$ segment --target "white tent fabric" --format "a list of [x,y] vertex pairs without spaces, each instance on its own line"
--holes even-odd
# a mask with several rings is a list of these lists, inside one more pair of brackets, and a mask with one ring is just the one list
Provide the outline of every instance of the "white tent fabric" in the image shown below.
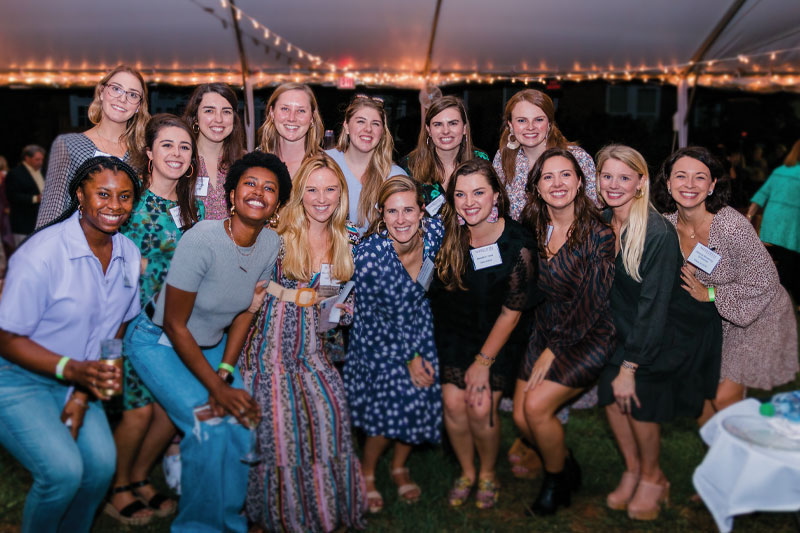
[[[333,84],[347,76],[367,85],[421,86],[436,0],[296,0],[290,1],[238,0],[233,10],[228,0],[140,0],[121,2],[90,0],[28,0],[4,3],[0,9],[0,85],[30,84],[93,85],[101,72],[122,61],[140,67],[151,82],[192,84],[213,79],[241,83],[241,64],[232,22],[237,13],[250,74],[256,86],[293,79]],[[431,58],[431,78],[434,83],[560,78],[576,81],[600,78],[612,80],[645,79],[676,83],[686,75],[690,84],[736,87],[752,90],[797,90],[800,79],[800,5],[797,0],[746,0],[699,64],[689,61],[735,0],[537,0],[443,0]]]

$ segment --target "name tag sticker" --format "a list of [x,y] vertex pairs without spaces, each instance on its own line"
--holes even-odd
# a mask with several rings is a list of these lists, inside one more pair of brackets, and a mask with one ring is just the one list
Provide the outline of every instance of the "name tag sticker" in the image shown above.
[[687,260],[689,262],[707,274],[711,274],[714,269],[720,261],[721,256],[701,243],[697,243]]
[[197,178],[195,189],[195,195],[197,196],[204,197],[208,195],[208,190],[210,178],[207,176],[201,176]]
[[434,262],[430,258],[426,258],[418,274],[416,281],[427,291],[431,283],[433,275],[434,266]]
[[471,256],[475,270],[479,270],[502,264],[502,259],[500,255],[497,243],[474,249],[469,252]]
[[115,157],[111,155],[98,149],[96,149],[94,153],[93,157]]
[[183,222],[182,224],[181,217],[180,206],[177,205],[169,209],[170,214],[177,228],[183,227]]
[[320,286],[331,286],[338,287],[342,283],[338,280],[332,278],[331,271],[331,264],[322,264],[320,271]]
[[445,202],[445,195],[440,195],[433,200],[425,207],[426,212],[431,216],[435,216],[439,211]]

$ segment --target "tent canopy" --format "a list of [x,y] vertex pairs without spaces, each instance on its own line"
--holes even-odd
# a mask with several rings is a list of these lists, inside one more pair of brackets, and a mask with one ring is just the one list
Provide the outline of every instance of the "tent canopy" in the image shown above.
[[[290,2],[268,2],[261,0],[211,0],[130,0],[125,2],[89,0],[5,2],[0,12],[0,85],[93,85],[104,71],[120,62],[136,65],[152,83],[193,84],[211,80],[241,83],[242,69],[233,22],[237,18],[250,77],[255,86],[289,81],[421,87],[437,0],[405,0],[401,2],[366,0],[294,0]],[[646,79],[678,84],[682,76],[699,85],[737,87],[749,90],[797,90],[800,79],[800,6],[796,0],[613,0],[593,1],[579,0],[442,0],[430,61],[429,81],[438,85],[455,82],[533,81],[554,78],[577,81],[602,78],[611,80]],[[732,6],[738,10],[698,63],[689,62]]]

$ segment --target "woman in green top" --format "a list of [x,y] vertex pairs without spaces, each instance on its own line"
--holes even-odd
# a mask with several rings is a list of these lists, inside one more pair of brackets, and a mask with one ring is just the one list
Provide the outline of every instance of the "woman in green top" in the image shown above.
[[760,240],[773,245],[769,250],[776,260],[780,281],[792,296],[796,306],[800,301],[800,284],[798,280],[797,273],[800,268],[800,163],[800,139],[794,144],[784,161],[783,165],[774,170],[767,180],[752,198],[746,217],[751,220],[764,207],[764,212],[760,230]]
[[[191,129],[179,117],[169,114],[154,115],[147,125],[145,134],[146,148],[139,156],[138,164],[143,170],[143,194],[121,232],[137,244],[142,254],[142,273],[140,279],[140,299],[142,310],[148,306],[161,289],[178,241],[184,232],[204,217],[204,205],[194,197],[198,166],[195,139]],[[147,478],[153,464],[175,435],[176,430],[163,408],[157,403],[126,358],[124,368],[123,417],[114,434],[117,447],[117,469],[106,512],[121,522],[128,524],[144,524],[154,515],[165,516],[175,512],[176,502],[154,491]]]

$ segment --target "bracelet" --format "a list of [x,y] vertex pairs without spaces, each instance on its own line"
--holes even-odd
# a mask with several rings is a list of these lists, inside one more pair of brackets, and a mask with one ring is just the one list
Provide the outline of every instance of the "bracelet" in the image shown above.
[[635,373],[638,368],[638,365],[630,362],[626,360],[622,362],[621,367],[631,371],[633,373]]
[[221,362],[218,366],[218,370],[224,370],[230,373],[233,373],[235,369],[234,368],[233,366],[224,362]]
[[73,402],[84,407],[88,406],[87,405],[86,402],[82,399],[74,396],[72,396],[69,401]]
[[63,355],[57,364],[55,371],[55,376],[60,380],[64,380],[63,372],[65,368],[67,363],[71,360],[70,357],[64,356]]
[[710,303],[715,301],[715,289],[713,286],[709,286],[708,289],[708,293]]
[[416,358],[421,357],[419,353],[417,352],[415,352],[414,356],[410,359],[406,361],[406,366],[409,367]]
[[486,367],[491,367],[495,360],[494,358],[490,358],[481,352],[479,352],[479,354],[475,356],[475,361],[476,361],[480,364]]

